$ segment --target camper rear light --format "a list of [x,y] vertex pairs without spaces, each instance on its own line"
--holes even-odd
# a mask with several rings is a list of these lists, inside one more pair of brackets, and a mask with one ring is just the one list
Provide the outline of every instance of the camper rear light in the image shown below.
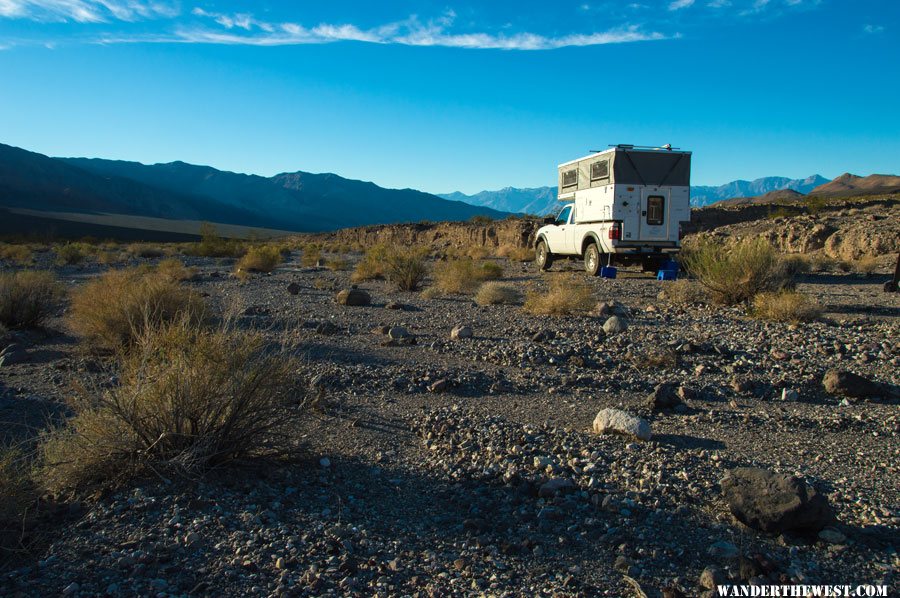
[[608,232],[608,238],[611,240],[621,240],[621,224],[616,223],[611,226]]

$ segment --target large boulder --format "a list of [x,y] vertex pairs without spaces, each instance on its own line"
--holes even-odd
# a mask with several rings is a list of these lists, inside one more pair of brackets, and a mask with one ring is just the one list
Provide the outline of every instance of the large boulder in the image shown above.
[[854,373],[835,369],[830,369],[824,375],[822,383],[826,391],[832,394],[853,398],[862,398],[887,397],[893,394],[891,390],[885,386]]
[[759,531],[774,533],[790,532],[803,533],[817,533],[833,521],[833,513],[826,497],[797,477],[776,473],[760,468],[737,468],[730,471],[720,482],[723,494],[733,515],[744,524]]
[[337,293],[336,298],[338,304],[350,306],[366,306],[371,303],[371,299],[369,295],[366,291],[356,288],[352,288],[343,290]]
[[651,436],[650,424],[644,419],[624,411],[612,408],[608,408],[600,411],[595,418],[593,422],[593,429],[596,434],[607,434],[611,433],[631,437],[638,440],[649,440]]

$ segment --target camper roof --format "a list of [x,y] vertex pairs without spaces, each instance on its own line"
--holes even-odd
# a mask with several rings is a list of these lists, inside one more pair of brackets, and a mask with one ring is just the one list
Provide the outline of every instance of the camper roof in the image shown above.
[[656,152],[670,154],[692,154],[688,151],[671,149],[667,149],[663,147],[641,146],[637,146],[620,144],[599,152],[594,152],[585,156],[559,164],[557,168],[562,168],[569,165],[605,154],[610,154],[618,152]]

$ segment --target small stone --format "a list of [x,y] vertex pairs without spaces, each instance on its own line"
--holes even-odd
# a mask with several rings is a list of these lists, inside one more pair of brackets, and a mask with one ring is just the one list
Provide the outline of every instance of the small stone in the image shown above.
[[832,369],[827,371],[823,378],[823,386],[828,393],[851,398],[859,398],[863,399],[879,397],[888,394],[883,386],[869,379],[854,373],[835,369]]
[[713,589],[728,582],[728,577],[720,568],[713,566],[707,566],[700,575],[699,582],[700,586],[706,589]]
[[400,326],[393,326],[388,329],[387,334],[390,339],[394,340],[398,340],[406,338],[411,336],[407,329]]
[[708,554],[714,558],[727,559],[731,559],[737,557],[739,553],[738,548],[732,543],[725,541],[719,541],[712,544],[708,549]]
[[353,306],[366,306],[371,303],[371,299],[369,295],[366,291],[356,288],[352,288],[339,291],[335,298],[336,302],[342,305]]
[[300,285],[295,282],[291,282],[287,287],[287,292],[292,295],[298,295],[301,289]]
[[783,388],[781,397],[783,401],[793,402],[799,400],[799,393],[793,389]]
[[593,422],[593,429],[595,433],[602,434],[613,433],[632,437],[641,440],[649,440],[651,436],[650,424],[644,419],[618,409],[608,408],[599,411]]
[[614,315],[607,319],[603,326],[604,331],[608,334],[616,334],[624,332],[627,328],[627,323],[624,319]]
[[646,401],[648,406],[654,410],[661,410],[670,409],[681,403],[681,398],[676,394],[675,385],[670,383],[662,383],[657,385],[652,393],[648,396]]
[[541,485],[538,492],[538,496],[541,498],[550,498],[558,494],[562,494],[576,490],[575,484],[569,478],[554,478]]
[[393,310],[401,310],[406,309],[404,305],[394,300],[390,300],[385,306],[386,309]]
[[464,325],[457,325],[451,330],[450,337],[453,340],[468,338],[472,338],[473,334],[471,327]]
[[282,557],[278,557],[275,564],[276,569],[283,570],[286,568],[286,562],[284,558]]
[[66,586],[62,591],[63,595],[71,595],[79,591],[80,587],[78,583],[74,582]]
[[841,545],[846,543],[846,536],[839,531],[833,528],[825,528],[819,532],[818,537],[821,540],[829,544]]
[[450,384],[449,380],[445,379],[440,379],[429,385],[428,388],[429,392],[436,393],[444,392],[449,388]]
[[319,461],[319,465],[323,468],[325,469],[330,468],[331,464],[330,458],[326,457],[322,457]]

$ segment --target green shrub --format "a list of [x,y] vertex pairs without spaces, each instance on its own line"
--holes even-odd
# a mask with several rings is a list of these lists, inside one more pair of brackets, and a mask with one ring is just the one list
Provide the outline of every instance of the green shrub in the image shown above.
[[680,279],[665,284],[661,293],[663,299],[673,304],[684,305],[703,303],[707,303],[707,296],[702,287],[695,281],[687,279]]
[[198,328],[186,319],[154,329],[144,329],[136,339],[134,348],[122,361],[119,385],[103,391],[86,392],[72,400],[75,414],[66,424],[45,434],[42,444],[42,479],[49,490],[57,492],[86,490],[94,486],[114,486],[132,476],[170,472],[191,475],[238,460],[255,457],[287,454],[294,449],[294,425],[302,412],[300,406],[304,385],[296,378],[297,365],[281,353],[268,351],[260,334]]
[[192,268],[186,267],[182,261],[176,258],[167,258],[159,262],[156,267],[157,273],[170,281],[179,282],[195,280],[198,276],[198,272],[196,268]]
[[387,245],[383,244],[376,244],[366,249],[362,259],[357,264],[351,276],[351,282],[361,282],[369,280],[380,279],[385,278],[385,267],[386,259],[389,249]]
[[0,260],[12,262],[21,265],[30,264],[33,258],[33,252],[27,245],[19,244],[14,244],[0,243]]
[[686,270],[709,292],[714,302],[725,305],[732,305],[750,300],[759,293],[769,291],[779,291],[792,285],[792,277],[777,253],[771,245],[762,238],[744,240],[729,246],[710,240],[702,240],[690,248],[682,251],[682,260]]
[[200,295],[182,286],[175,281],[154,271],[129,270],[111,270],[88,282],[74,294],[72,306],[67,318],[71,329],[83,338],[88,345],[98,349],[117,350],[130,347],[145,330],[186,318],[194,324],[204,320],[207,314],[206,307]]
[[84,261],[88,254],[85,247],[79,243],[67,243],[67,244],[57,247],[55,251],[57,256],[56,262],[61,265],[75,265]]
[[203,223],[200,227],[201,240],[197,243],[190,245],[185,248],[185,253],[189,255],[208,257],[239,257],[246,252],[246,247],[244,243],[234,239],[226,239],[218,235],[216,227],[209,223]]
[[385,277],[403,291],[416,291],[428,273],[427,258],[427,250],[420,248],[396,248],[389,251],[385,257],[384,269]]
[[236,266],[236,271],[253,273],[264,272],[272,272],[282,259],[282,256],[279,247],[271,245],[257,245],[249,248],[245,255],[239,260]]
[[11,328],[25,328],[41,326],[46,320],[59,306],[64,296],[64,289],[52,273],[43,271],[20,271],[16,272],[0,272],[0,323]]

